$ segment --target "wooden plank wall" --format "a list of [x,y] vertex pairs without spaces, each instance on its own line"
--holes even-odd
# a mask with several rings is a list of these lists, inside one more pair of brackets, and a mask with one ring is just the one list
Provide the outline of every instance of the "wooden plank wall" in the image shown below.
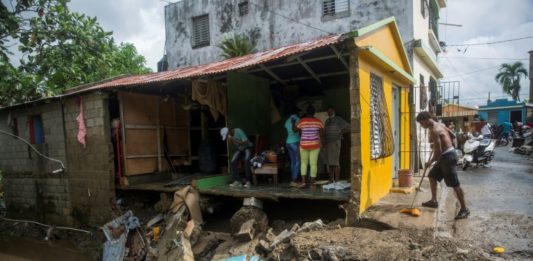
[[170,167],[164,155],[164,135],[166,135],[168,153],[172,159],[183,164],[190,164],[189,127],[189,112],[182,109],[177,98],[126,92],[121,92],[120,97],[124,127],[124,148],[125,176],[137,175],[170,170]]

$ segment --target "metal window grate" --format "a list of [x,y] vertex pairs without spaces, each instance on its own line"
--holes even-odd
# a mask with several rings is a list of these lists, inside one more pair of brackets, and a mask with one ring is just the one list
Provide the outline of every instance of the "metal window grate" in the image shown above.
[[240,16],[244,16],[244,15],[248,14],[248,7],[249,9],[248,1],[243,1],[245,2],[242,2],[238,4],[239,14]]
[[193,26],[193,30],[192,45],[194,47],[208,46],[210,43],[209,21],[209,16],[207,15],[201,15],[203,16],[194,17],[192,21]]
[[392,129],[390,118],[388,112],[383,89],[383,79],[374,74],[371,74],[371,84],[370,88],[371,92],[370,103],[370,112],[371,116],[370,133],[371,158],[374,159],[386,157],[392,155],[394,148]]
[[323,0],[323,10],[322,15],[325,16],[329,16],[349,11],[349,0]]

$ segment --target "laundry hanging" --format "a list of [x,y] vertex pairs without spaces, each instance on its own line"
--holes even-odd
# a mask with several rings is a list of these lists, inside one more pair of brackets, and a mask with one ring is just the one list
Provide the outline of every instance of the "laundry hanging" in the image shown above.
[[206,83],[198,80],[192,80],[192,100],[198,102],[203,105],[207,105],[215,121],[217,121],[221,113],[224,117],[226,114],[226,89],[221,83],[216,81],[210,80]]
[[78,129],[77,140],[82,144],[85,149],[86,145],[86,136],[87,132],[86,127],[84,120],[83,103],[82,99],[83,98],[79,97],[77,99],[78,106],[79,104],[80,111],[76,119],[78,123]]

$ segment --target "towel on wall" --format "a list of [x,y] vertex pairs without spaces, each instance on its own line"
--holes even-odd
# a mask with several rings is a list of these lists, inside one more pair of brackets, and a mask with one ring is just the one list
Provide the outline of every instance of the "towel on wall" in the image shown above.
[[76,119],[78,123],[78,129],[77,140],[82,144],[85,149],[86,146],[86,136],[87,132],[86,127],[84,120],[83,104],[82,99],[81,97],[78,97],[77,101],[79,105],[80,111]]
[[215,121],[217,121],[221,113],[224,117],[226,114],[226,89],[221,83],[216,81],[210,80],[207,83],[198,81],[199,80],[192,80],[192,100],[198,102],[203,105],[207,105],[210,109],[210,111]]

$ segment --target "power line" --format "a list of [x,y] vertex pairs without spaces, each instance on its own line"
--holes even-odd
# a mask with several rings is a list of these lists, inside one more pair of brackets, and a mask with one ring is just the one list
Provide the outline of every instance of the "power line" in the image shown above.
[[468,57],[450,56],[446,56],[447,58],[458,59],[472,59],[489,60],[530,60],[527,58],[506,58],[500,57],[502,58],[492,57]]
[[[476,93],[481,96],[483,95],[476,90],[477,89],[472,88],[468,82],[464,80],[465,79],[460,76],[457,76],[467,85],[469,85],[467,86]],[[446,59],[452,68],[457,74],[458,72],[458,71],[454,65],[452,64],[451,60],[447,59]],[[444,58],[448,58],[446,57],[444,56]]]
[[[308,24],[305,24],[297,20],[286,16],[275,12],[270,10],[267,8],[265,8],[265,10],[273,14],[281,17],[291,21],[305,26],[322,32],[326,33],[330,35],[334,35],[334,33],[329,32],[319,28],[312,26]],[[247,2],[259,8],[263,8],[257,4],[252,2],[253,1],[249,1]]]
[[[477,70],[464,73],[451,76],[447,76],[444,78],[450,78],[463,76],[479,72],[488,70],[493,69],[497,67],[499,67],[502,65],[496,65],[498,66],[494,66],[490,67]],[[457,73],[457,70],[456,71]]]
[[516,41],[528,39],[533,38],[533,36],[527,36],[525,37],[517,38],[504,40],[498,41],[481,43],[467,44],[447,44],[446,47],[461,46],[474,46],[485,45],[498,44],[503,43]]

